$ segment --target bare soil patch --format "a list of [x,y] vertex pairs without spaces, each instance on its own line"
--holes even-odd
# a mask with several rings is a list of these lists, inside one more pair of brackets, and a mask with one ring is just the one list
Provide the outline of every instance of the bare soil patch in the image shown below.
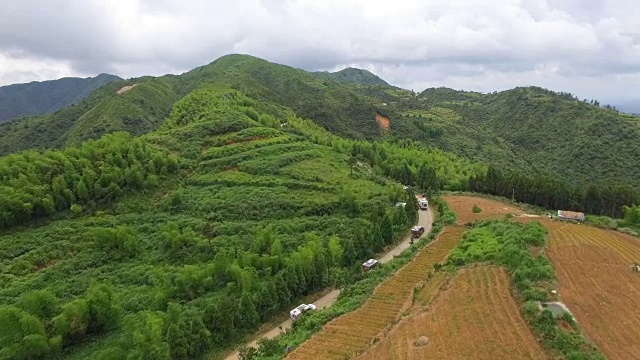
[[640,308],[638,304],[640,297],[640,275],[631,271],[630,266],[633,262],[640,260],[640,239],[613,231],[545,219],[541,222],[550,230],[548,254],[558,275],[560,299],[567,305],[580,325],[584,333],[594,344],[600,348],[608,359],[640,359]]
[[[524,214],[523,210],[514,205],[508,204],[493,200],[478,197],[458,195],[450,195],[448,196],[443,196],[443,198],[449,205],[456,214],[458,224],[462,224],[479,220],[487,219],[502,218],[507,214],[518,215]],[[479,213],[473,213],[472,209],[475,204],[483,210]]]
[[390,125],[390,118],[378,112],[376,112],[375,117],[375,119],[378,124],[382,129],[387,130],[389,129]]
[[132,84],[134,85],[125,86],[115,92],[119,95],[123,94],[128,91],[132,89],[139,84]]

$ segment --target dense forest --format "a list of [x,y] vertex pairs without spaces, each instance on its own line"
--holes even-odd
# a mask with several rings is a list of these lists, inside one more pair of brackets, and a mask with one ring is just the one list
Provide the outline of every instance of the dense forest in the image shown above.
[[[1,236],[0,339],[2,359],[53,358],[140,359],[189,359],[238,338],[306,294],[325,287],[350,283],[361,276],[358,265],[390,244],[413,223],[416,215],[414,195],[357,160],[356,143],[338,138],[306,120],[295,117],[279,119],[271,113],[258,112],[255,108],[270,108],[234,91],[198,90],[177,102],[168,120],[160,129],[141,137],[118,133],[58,151],[28,151],[0,158],[0,176],[8,186],[3,188],[3,232]],[[436,183],[458,188],[476,167],[454,156],[425,150],[421,156],[431,164]],[[385,145],[388,169],[402,169],[406,164],[400,153],[405,150]],[[405,208],[393,206],[399,200],[414,204]]]
[[544,174],[586,188],[589,184],[604,185],[628,185],[640,190],[640,170],[632,164],[640,157],[640,135],[639,118],[598,107],[594,104],[578,100],[565,93],[555,93],[541,88],[529,87],[488,94],[459,92],[448,89],[431,89],[410,100],[401,101],[393,105],[396,116],[405,120],[398,128],[400,137],[413,139],[471,159],[495,166],[506,171],[516,171],[527,175]]

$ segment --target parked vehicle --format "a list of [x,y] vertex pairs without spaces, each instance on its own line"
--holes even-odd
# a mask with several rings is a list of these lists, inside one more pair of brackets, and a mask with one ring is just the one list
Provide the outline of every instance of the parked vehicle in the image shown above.
[[418,203],[421,210],[428,210],[428,200],[425,198],[421,198],[423,199],[419,199]]
[[310,310],[315,310],[318,308],[313,304],[302,304],[290,311],[290,316],[291,320],[295,321],[299,316],[306,312]]
[[411,230],[412,234],[412,238],[420,238],[424,232],[425,231],[424,227],[420,226],[414,226]]
[[378,265],[379,267],[379,262],[375,259],[370,259],[368,260],[362,264],[362,270],[365,272],[377,267]]

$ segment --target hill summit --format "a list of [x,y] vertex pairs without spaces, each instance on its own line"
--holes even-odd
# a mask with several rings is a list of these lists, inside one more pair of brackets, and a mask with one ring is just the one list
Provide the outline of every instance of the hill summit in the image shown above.
[[326,77],[342,82],[358,84],[363,85],[377,85],[390,86],[388,83],[379,77],[367,70],[357,68],[347,67],[347,68],[333,73],[329,72],[318,72],[312,73],[318,76]]

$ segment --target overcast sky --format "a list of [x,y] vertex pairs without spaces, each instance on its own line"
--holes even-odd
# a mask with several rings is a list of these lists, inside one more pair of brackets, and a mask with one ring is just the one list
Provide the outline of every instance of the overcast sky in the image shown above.
[[394,85],[418,91],[428,87],[441,86],[486,92],[519,86],[534,85],[576,93],[579,97],[613,101],[639,98],[640,74],[640,6],[636,0],[394,0],[139,0],[2,0],[0,7],[0,85],[70,76],[93,76],[102,72],[128,77],[183,72],[229,53],[245,53],[308,70],[335,70],[350,66],[366,68]]

